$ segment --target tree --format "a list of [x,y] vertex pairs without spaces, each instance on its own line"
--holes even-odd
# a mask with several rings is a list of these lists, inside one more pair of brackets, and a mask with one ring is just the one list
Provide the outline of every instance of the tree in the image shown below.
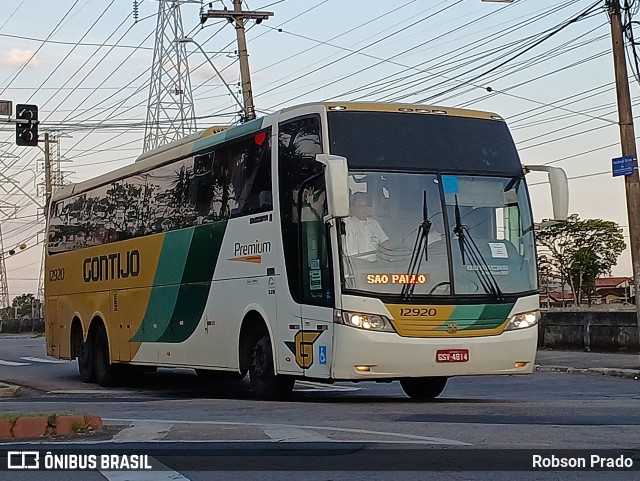
[[32,294],[22,294],[22,295],[15,297],[12,302],[12,308],[17,309],[17,316],[31,316],[33,312],[37,312],[40,307],[40,301]]
[[595,281],[600,275],[609,273],[611,269],[616,263],[619,256],[626,247],[622,231],[615,222],[598,219],[591,219],[581,220],[577,214],[573,214],[563,223],[544,223],[537,228],[537,242],[539,246],[539,264],[544,266],[545,276],[554,271],[563,287],[567,282],[571,289],[576,307],[581,304],[585,295],[590,306],[595,288]]

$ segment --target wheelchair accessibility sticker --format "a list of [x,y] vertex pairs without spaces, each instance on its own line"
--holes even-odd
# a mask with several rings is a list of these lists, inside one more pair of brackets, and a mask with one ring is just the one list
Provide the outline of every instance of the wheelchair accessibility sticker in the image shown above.
[[328,364],[327,363],[327,347],[324,345],[320,345],[319,348],[319,364],[324,365]]

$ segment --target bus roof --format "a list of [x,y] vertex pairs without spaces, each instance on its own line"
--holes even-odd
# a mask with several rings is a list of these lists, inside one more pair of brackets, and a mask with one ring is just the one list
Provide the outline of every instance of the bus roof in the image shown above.
[[148,170],[177,158],[189,156],[191,153],[203,150],[232,139],[244,136],[261,129],[265,119],[273,115],[277,116],[294,111],[314,108],[329,111],[360,111],[383,112],[401,112],[497,120],[503,120],[500,116],[491,112],[452,108],[447,107],[401,103],[361,102],[349,102],[332,101],[300,104],[284,108],[277,112],[234,127],[216,126],[207,129],[190,135],[142,154],[131,164],[82,182],[66,185],[55,191],[52,196],[52,201],[68,197],[134,174]]

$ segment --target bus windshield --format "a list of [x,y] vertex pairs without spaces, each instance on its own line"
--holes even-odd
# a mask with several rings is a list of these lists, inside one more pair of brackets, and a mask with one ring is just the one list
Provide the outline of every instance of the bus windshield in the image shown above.
[[344,289],[409,298],[415,295],[467,295],[497,296],[536,291],[535,256],[532,221],[525,183],[523,177],[494,177],[409,173],[386,173],[363,171],[351,173],[349,177],[351,195],[350,216],[342,220],[340,240]]

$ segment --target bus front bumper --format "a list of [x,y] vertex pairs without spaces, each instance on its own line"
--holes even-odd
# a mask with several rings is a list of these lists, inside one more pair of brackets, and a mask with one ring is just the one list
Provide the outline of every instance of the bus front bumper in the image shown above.
[[[402,337],[395,333],[366,331],[341,325],[335,325],[334,357],[332,378],[338,380],[397,379],[407,377],[487,375],[514,374],[529,374],[534,370],[538,332],[537,326],[520,330],[506,331],[499,335],[481,337],[459,338],[420,338]],[[461,362],[436,362],[436,352],[440,350],[468,350],[468,360]]]

